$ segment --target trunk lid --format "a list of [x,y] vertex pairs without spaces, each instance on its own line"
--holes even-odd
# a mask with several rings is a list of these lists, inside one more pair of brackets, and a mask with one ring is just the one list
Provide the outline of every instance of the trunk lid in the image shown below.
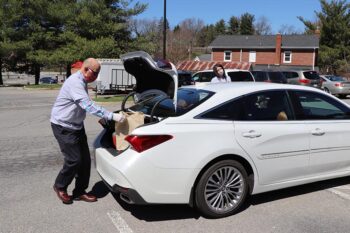
[[121,55],[124,67],[126,71],[135,77],[136,81],[136,87],[135,89],[136,93],[142,94],[144,92],[150,90],[159,90],[163,92],[173,100],[174,107],[176,107],[176,101],[178,85],[178,78],[177,71],[175,67],[172,63],[162,60],[155,61],[148,53],[141,51],[136,51]]

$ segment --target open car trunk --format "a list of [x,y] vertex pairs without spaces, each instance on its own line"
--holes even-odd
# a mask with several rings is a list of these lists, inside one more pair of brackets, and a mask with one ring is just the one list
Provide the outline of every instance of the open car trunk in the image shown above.
[[[133,92],[125,97],[122,103],[121,109],[115,112],[123,111],[127,113],[134,112],[142,112],[144,116],[144,124],[150,123],[160,118],[172,115],[173,111],[175,113],[177,98],[178,78],[175,66],[169,62],[162,60],[154,61],[150,55],[142,51],[137,51],[122,55],[121,58],[126,71],[135,77],[136,81],[136,85]],[[101,138],[104,142],[101,141],[102,146],[115,148],[115,122],[100,122],[106,129],[105,135]],[[161,110],[164,112],[158,112],[154,111],[162,100],[163,101],[167,102],[169,107],[168,111],[166,110]],[[127,107],[126,105],[130,105],[131,102],[131,107]]]

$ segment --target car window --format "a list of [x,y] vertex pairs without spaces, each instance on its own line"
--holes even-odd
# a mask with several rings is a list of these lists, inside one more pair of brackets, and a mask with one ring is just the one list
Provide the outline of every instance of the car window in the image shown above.
[[264,72],[258,71],[252,71],[252,73],[256,81],[263,81],[267,80],[267,78]]
[[210,119],[230,120],[253,121],[273,121],[286,120],[293,119],[293,117],[287,93],[283,91],[264,91],[236,99],[223,104],[201,115],[200,117]]
[[245,115],[244,120],[259,121],[268,121],[285,120],[289,120],[293,118],[288,96],[285,91],[265,91],[257,93],[244,97],[244,103]]
[[201,75],[201,82],[211,82],[211,79],[215,76],[214,72],[202,72]]
[[317,72],[315,71],[305,71],[304,73],[303,71],[303,76],[304,74],[305,78],[315,80],[313,79],[318,79],[320,78]]
[[280,72],[269,72],[269,74],[270,80],[275,81],[281,81],[285,79],[284,75]]
[[228,74],[230,77],[232,82],[243,81],[254,81],[250,72],[244,71],[236,71],[234,72],[228,72]]
[[242,98],[240,98],[235,100],[227,102],[216,107],[200,115],[199,118],[208,119],[229,120],[239,120],[244,118],[244,112]]
[[299,76],[297,72],[283,72],[283,73],[287,79],[296,78],[300,77]]
[[298,101],[294,104],[296,111],[296,118],[304,120],[335,119],[350,119],[350,109],[344,105],[337,101],[325,95],[318,93],[309,92],[303,91],[295,91],[292,95],[294,101]]
[[193,89],[189,88],[180,88],[178,91],[176,111],[174,110],[173,100],[168,98],[164,100],[164,95],[155,95],[150,97],[149,95],[143,99],[139,99],[137,104],[129,108],[132,111],[140,111],[147,115],[150,115],[154,106],[157,102],[161,101],[158,106],[154,112],[155,116],[164,117],[175,116],[179,116],[191,110],[205,101],[211,97],[214,93],[209,91]]
[[331,76],[329,79],[332,81],[346,81],[343,77],[335,76]]

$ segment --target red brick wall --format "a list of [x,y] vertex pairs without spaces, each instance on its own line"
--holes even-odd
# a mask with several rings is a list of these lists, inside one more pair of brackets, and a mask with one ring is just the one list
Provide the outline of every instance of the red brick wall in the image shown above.
[[[295,65],[313,65],[313,52],[311,51],[299,50],[295,50],[293,51],[292,52],[292,62],[290,63],[286,63],[286,64]],[[281,59],[281,64],[284,64],[283,62],[284,54],[282,54]],[[289,49],[288,51],[290,51]]]
[[[292,63],[283,63],[284,55],[282,49],[280,59],[281,59],[280,64],[296,65],[313,66],[313,50],[286,50],[288,51],[292,51]],[[267,50],[242,50],[242,62],[249,62],[249,51],[256,51],[256,60],[255,64],[275,64],[275,49]],[[212,55],[214,61],[224,61],[224,51],[228,51],[228,49],[224,50],[213,50]],[[233,62],[240,62],[240,50],[229,50],[232,51],[231,57]],[[317,59],[317,53],[316,56]]]

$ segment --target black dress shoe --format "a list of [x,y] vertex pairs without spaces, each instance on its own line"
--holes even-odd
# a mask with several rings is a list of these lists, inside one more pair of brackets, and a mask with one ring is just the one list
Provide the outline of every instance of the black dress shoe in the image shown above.
[[62,190],[59,190],[57,187],[53,186],[53,188],[57,195],[60,200],[65,204],[72,204],[73,202],[72,197],[68,195],[66,191]]
[[81,200],[87,202],[95,202],[97,201],[97,197],[93,195],[85,193],[85,194],[80,195],[75,197],[74,200],[79,200],[77,201]]

